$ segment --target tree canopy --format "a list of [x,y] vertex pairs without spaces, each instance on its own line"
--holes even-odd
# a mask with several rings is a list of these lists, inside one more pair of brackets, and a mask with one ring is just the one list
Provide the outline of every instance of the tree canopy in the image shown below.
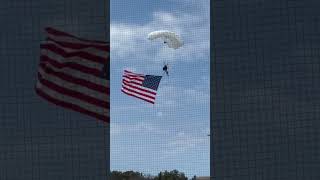
[[111,174],[111,179],[114,180],[186,180],[188,179],[183,172],[179,172],[178,170],[167,171],[161,172],[156,176],[153,176],[149,174],[144,174],[139,172],[133,171],[127,171],[123,172],[119,171],[112,171]]

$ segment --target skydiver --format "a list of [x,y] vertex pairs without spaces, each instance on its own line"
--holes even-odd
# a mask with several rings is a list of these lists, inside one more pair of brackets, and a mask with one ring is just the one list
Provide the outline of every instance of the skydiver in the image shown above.
[[169,76],[168,71],[168,64],[165,64],[163,68],[163,70],[167,75],[168,76]]

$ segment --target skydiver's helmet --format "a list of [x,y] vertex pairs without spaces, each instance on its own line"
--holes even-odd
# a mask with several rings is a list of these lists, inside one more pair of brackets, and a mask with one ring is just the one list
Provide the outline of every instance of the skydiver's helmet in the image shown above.
[[167,71],[168,68],[166,64],[165,66],[164,64],[163,71]]

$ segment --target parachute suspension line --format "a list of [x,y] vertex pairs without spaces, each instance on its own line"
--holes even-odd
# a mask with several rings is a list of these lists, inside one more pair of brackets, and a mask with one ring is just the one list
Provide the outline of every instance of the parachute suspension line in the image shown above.
[[[184,43],[180,37],[180,36],[173,32],[166,30],[157,30],[159,31],[154,31],[148,34],[148,39],[152,41],[157,40],[161,40],[161,41],[163,44],[162,49],[163,47],[163,51],[168,53],[171,55],[167,57],[173,58],[170,49],[176,50],[184,45]],[[169,79],[169,63],[165,61],[164,60],[163,71],[162,76],[167,76]],[[168,60],[167,58],[166,60]],[[167,83],[166,81],[165,83]]]

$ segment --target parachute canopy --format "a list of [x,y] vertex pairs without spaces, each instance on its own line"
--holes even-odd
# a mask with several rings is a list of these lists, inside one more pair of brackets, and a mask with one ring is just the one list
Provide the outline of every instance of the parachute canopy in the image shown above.
[[173,32],[172,32],[165,30],[158,30],[160,31],[155,31],[148,34],[148,39],[151,40],[159,39],[159,38],[163,40],[165,44],[167,44],[169,48],[177,49],[183,45],[183,41],[180,39],[178,35]]

